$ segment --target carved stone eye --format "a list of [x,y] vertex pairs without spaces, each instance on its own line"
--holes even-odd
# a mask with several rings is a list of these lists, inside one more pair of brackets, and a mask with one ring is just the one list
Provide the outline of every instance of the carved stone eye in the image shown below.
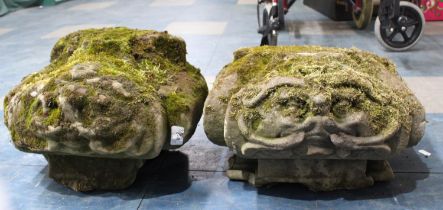
[[352,103],[350,101],[344,100],[343,100],[336,102],[332,107],[332,113],[333,113],[335,117],[342,118],[346,116],[349,111],[350,111],[352,107]]
[[47,106],[49,108],[54,109],[58,107],[58,105],[56,99],[52,98],[49,100],[48,99]]
[[281,107],[284,115],[288,116],[291,115],[296,117],[301,118],[308,112],[308,108],[307,103],[304,99],[297,97],[290,97],[292,98],[287,98],[278,100],[278,103]]

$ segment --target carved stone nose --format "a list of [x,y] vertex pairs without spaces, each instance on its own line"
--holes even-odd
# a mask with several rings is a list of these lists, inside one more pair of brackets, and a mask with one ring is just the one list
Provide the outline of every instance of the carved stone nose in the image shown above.
[[321,145],[327,145],[330,143],[329,140],[329,134],[327,130],[325,130],[326,125],[330,122],[329,118],[325,116],[312,116],[307,123],[309,124],[305,131],[305,135],[306,139],[309,139],[310,144]]
[[322,94],[317,94],[319,95],[315,95],[312,99],[313,103],[312,111],[317,115],[325,115],[329,113],[330,109],[330,101],[328,97]]

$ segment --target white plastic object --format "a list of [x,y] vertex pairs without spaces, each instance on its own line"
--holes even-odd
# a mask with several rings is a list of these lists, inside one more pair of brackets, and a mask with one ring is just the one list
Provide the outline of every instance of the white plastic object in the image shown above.
[[431,155],[431,153],[425,150],[419,150],[418,152],[426,157],[432,156]]
[[184,128],[185,127],[177,126],[172,126],[171,129],[171,138],[170,145],[181,145],[183,144]]

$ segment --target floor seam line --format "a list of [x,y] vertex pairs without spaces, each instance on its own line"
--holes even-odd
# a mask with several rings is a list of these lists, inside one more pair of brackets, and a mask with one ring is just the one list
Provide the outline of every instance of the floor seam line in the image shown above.
[[196,169],[196,170],[193,169],[191,170],[191,169],[187,171],[193,171],[208,172],[226,172],[226,170],[221,171],[217,170],[200,170]]
[[404,171],[406,172],[395,172],[393,173],[398,173],[411,174],[415,173],[420,174],[443,174],[443,172],[408,172]]
[[[146,192],[146,188],[143,189],[143,194],[139,204],[137,208],[137,210],[139,210],[145,198],[147,193]],[[161,161],[160,166],[160,170],[159,168],[160,172],[162,168],[164,163],[165,163],[165,159],[164,157]],[[156,180],[157,182],[159,178],[159,174],[156,174],[154,181],[153,179],[154,183]]]

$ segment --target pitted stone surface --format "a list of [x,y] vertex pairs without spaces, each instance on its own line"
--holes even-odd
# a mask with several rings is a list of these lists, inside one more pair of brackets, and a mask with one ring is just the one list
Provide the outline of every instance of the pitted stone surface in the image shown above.
[[[78,31],[68,35],[56,43],[51,54],[51,64],[42,70],[26,77],[4,98],[5,122],[10,131],[15,146],[22,151],[47,154],[53,160],[64,159],[60,155],[67,155],[66,161],[76,161],[71,156],[93,157],[99,158],[150,159],[156,157],[162,149],[177,148],[177,145],[170,146],[171,125],[184,127],[183,144],[190,139],[202,114],[203,104],[207,94],[207,86],[199,70],[187,63],[185,44],[183,40],[163,32],[122,28],[104,28]],[[75,189],[93,189],[101,185],[94,185]],[[100,161],[112,166],[112,161],[106,161]],[[131,169],[132,173],[137,171],[138,166]],[[66,166],[82,166],[74,163]]]
[[[231,147],[237,158],[254,159],[274,159],[367,160],[384,160],[408,147],[416,145],[423,135],[425,124],[425,110],[397,73],[394,64],[382,57],[355,49],[345,49],[310,46],[292,46],[290,47],[262,47],[241,49],[235,52],[235,59],[220,72],[206,101],[204,122],[205,130],[210,140],[217,144]],[[324,190],[340,188],[338,181],[336,185]],[[363,161],[360,166],[365,168],[367,162]],[[348,182],[343,188],[351,188]]]

